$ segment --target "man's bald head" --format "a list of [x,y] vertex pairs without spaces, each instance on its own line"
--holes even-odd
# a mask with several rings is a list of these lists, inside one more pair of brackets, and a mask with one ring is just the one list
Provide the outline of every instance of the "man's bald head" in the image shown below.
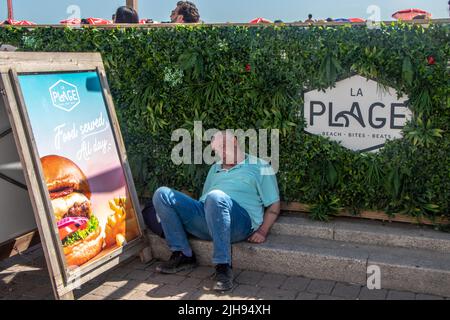
[[223,163],[231,165],[236,163],[241,160],[243,153],[239,146],[238,141],[235,135],[232,131],[227,130],[223,131],[218,131],[213,137],[211,141],[211,146],[217,155],[221,158]]

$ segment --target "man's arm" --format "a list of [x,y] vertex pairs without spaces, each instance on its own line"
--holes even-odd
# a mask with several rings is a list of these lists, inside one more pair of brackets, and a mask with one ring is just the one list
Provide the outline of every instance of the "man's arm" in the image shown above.
[[279,215],[280,211],[280,201],[278,201],[266,208],[264,216],[263,223],[257,231],[252,234],[248,240],[249,242],[256,243],[262,243],[265,241],[268,234],[272,226],[277,219]]

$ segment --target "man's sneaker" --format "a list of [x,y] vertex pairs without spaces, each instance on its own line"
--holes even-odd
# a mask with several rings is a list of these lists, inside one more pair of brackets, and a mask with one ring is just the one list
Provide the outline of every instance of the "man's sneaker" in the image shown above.
[[216,271],[214,277],[214,279],[216,282],[213,288],[213,290],[218,291],[227,291],[232,289],[233,287],[233,275],[231,267],[227,264],[219,264],[217,265],[216,266]]
[[194,253],[192,253],[192,257],[188,257],[184,255],[181,251],[176,251],[172,253],[172,254],[169,260],[156,267],[156,271],[165,274],[172,274],[187,270],[191,270],[197,266],[196,258]]

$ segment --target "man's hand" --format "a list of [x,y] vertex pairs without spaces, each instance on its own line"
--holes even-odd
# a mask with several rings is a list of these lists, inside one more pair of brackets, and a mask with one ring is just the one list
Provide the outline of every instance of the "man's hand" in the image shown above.
[[248,239],[249,242],[259,244],[265,242],[267,234],[260,230],[258,230],[252,234]]
[[265,211],[263,223],[256,232],[253,233],[248,239],[249,242],[259,244],[265,242],[268,234],[273,224],[276,220],[277,219],[280,212],[280,204],[279,200],[268,207]]

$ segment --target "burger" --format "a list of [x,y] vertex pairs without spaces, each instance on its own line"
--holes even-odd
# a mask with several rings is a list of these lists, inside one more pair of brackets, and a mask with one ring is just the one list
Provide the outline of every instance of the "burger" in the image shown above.
[[86,177],[78,166],[70,160],[60,156],[50,155],[41,158],[42,167],[43,173],[50,197],[59,232],[59,236],[61,241],[68,266],[79,266],[90,260],[94,257],[99,254],[103,246],[103,238],[101,234],[101,228],[98,220],[92,213],[90,200],[91,194],[90,188]]

